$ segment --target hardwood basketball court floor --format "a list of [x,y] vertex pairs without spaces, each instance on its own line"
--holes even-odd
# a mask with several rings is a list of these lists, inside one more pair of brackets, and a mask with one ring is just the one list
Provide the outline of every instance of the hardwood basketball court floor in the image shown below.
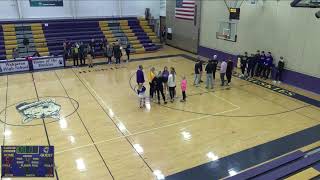
[[[0,76],[0,97],[2,145],[53,145],[55,149],[55,163],[56,167],[55,178],[64,180],[79,179],[106,180],[110,179],[123,180],[149,180],[169,176],[209,162],[217,160],[303,130],[319,125],[320,108],[286,96],[234,77],[231,88],[223,88],[219,86],[219,76],[217,71],[214,91],[208,91],[203,84],[199,87],[193,87],[193,70],[194,62],[182,56],[163,57],[157,58],[157,56],[169,54],[164,51],[156,53],[152,59],[140,61],[133,61],[116,69],[114,65],[98,65],[90,69],[86,67],[62,69],[47,71]],[[178,84],[177,89],[178,99],[173,103],[159,105],[153,102],[147,109],[139,109],[136,91],[135,74],[137,67],[140,63],[144,66],[145,76],[151,67],[155,67],[156,71],[163,70],[163,66],[176,67],[178,83],[182,75],[186,75],[188,83],[187,94],[187,102],[183,103],[179,102],[181,94]],[[61,106],[60,121],[52,118],[36,119],[23,124],[21,115],[15,107],[20,103],[34,101],[50,99]],[[305,95],[319,100],[320,96],[303,92]],[[236,165],[232,169],[237,172],[245,169],[236,169]],[[260,152],[261,157],[270,152]],[[311,142],[319,146],[319,141]],[[286,143],[281,147],[272,148],[285,148]],[[142,58],[143,54],[135,57]],[[302,91],[293,88],[290,90]]]

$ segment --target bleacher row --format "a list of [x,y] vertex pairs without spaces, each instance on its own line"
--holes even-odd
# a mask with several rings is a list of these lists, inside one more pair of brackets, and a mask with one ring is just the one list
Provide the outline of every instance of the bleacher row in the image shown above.
[[274,160],[261,165],[240,173],[234,176],[226,178],[226,180],[245,180],[249,179],[256,180],[274,180],[278,179],[295,180],[299,180],[308,179],[313,180],[320,179],[320,147],[314,149],[307,152],[303,152],[299,150],[283,156]]
[[[24,57],[29,55],[33,55],[36,51],[40,53],[41,56],[50,55],[63,55],[63,42],[66,40],[72,43],[77,42],[89,43],[92,38],[99,41],[103,39],[109,43],[113,43],[119,40],[122,42],[128,42],[130,45],[132,53],[141,53],[154,51],[159,49],[159,40],[155,33],[154,33],[146,20],[141,18],[128,18],[91,19],[76,20],[38,21],[30,22],[3,23],[0,27],[0,59],[12,59],[12,49],[18,47],[19,57]],[[26,37],[29,41],[29,46],[27,47],[22,43]],[[96,51],[98,56],[102,54],[102,50],[98,47]]]

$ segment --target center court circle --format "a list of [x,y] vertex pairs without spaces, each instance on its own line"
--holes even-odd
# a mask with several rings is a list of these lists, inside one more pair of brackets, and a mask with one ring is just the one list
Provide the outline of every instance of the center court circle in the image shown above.
[[[43,124],[42,119],[35,119],[28,123],[22,123],[22,116],[16,109],[17,104],[26,103],[38,101],[38,98],[30,98],[32,99],[28,99],[21,101],[17,102],[8,106],[0,111],[0,122],[9,126],[42,126]],[[70,116],[75,113],[78,109],[79,107],[79,102],[74,99],[70,97],[58,96],[42,96],[44,97],[39,97],[39,100],[48,99],[53,99],[55,100],[57,104],[61,105],[60,115],[60,119],[44,118],[46,124],[57,122],[62,119]],[[6,111],[6,120],[4,120],[4,117]]]

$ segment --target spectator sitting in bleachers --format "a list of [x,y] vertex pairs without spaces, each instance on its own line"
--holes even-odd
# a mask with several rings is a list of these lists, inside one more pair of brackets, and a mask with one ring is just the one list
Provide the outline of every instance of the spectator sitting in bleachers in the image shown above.
[[13,59],[15,59],[19,58],[19,52],[17,48],[13,48],[12,51],[12,55]]
[[31,56],[34,57],[41,57],[40,53],[37,51]]

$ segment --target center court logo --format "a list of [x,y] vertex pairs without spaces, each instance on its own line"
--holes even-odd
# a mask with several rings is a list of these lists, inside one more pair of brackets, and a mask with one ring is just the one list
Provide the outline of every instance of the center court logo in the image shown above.
[[17,111],[22,115],[22,123],[24,124],[29,122],[33,120],[33,119],[50,118],[56,119],[59,120],[60,118],[60,114],[61,106],[54,101],[56,100],[50,99],[44,99],[46,100],[41,100],[29,103],[23,102],[25,103],[21,103],[16,106]]

